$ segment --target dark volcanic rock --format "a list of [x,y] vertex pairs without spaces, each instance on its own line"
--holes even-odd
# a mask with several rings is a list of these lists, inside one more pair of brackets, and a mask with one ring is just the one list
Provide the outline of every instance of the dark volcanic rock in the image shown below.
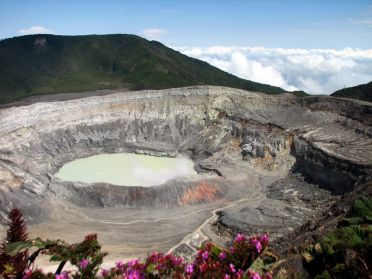
[[338,198],[331,195],[329,191],[320,189],[315,185],[307,183],[290,175],[268,186],[266,190],[266,195],[268,199],[264,200],[257,205],[246,203],[219,212],[219,225],[228,229],[233,233],[243,232],[249,235],[254,234],[268,232],[274,239],[287,233],[304,224],[310,218],[330,207]]

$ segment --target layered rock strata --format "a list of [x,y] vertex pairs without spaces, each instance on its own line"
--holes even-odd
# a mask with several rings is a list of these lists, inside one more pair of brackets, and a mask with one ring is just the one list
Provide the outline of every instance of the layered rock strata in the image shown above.
[[[136,212],[141,215],[149,209],[157,209],[160,216],[170,208],[179,208],[181,216],[189,216],[188,209],[216,211],[220,216],[217,221],[224,225],[247,231],[257,231],[251,227],[264,227],[264,222],[271,222],[280,234],[285,228],[298,226],[312,210],[324,210],[324,206],[312,205],[310,193],[320,186],[336,194],[342,194],[352,191],[356,184],[363,183],[371,178],[372,151],[372,107],[370,103],[324,97],[297,98],[287,93],[275,96],[222,87],[201,86],[155,91],[127,92],[67,101],[39,103],[0,110],[0,189],[1,217],[4,221],[6,212],[13,206],[21,206],[32,224],[41,224],[47,220],[58,222],[58,214],[53,215],[50,210],[56,201],[83,208],[106,208],[103,212],[89,217],[92,211],[82,210],[87,221],[94,222],[98,215],[101,220],[118,213],[118,208],[129,209],[122,216],[121,224]],[[66,162],[96,154],[118,152],[132,152],[160,156],[189,155],[195,162],[199,175],[194,178],[173,180],[159,186],[145,188],[116,186],[103,183],[89,184],[61,181],[52,175]],[[201,213],[183,233],[192,232],[208,218]],[[165,249],[180,241],[180,234],[175,239],[160,248]],[[279,181],[296,185],[291,188],[279,187]],[[322,195],[321,201],[328,201],[328,195]],[[319,185],[313,188],[308,182]],[[155,221],[164,217],[154,216]],[[285,194],[273,194],[276,190]],[[293,210],[297,207],[302,207],[298,212]],[[307,196],[303,200],[298,195]],[[297,201],[291,203],[291,197]]]

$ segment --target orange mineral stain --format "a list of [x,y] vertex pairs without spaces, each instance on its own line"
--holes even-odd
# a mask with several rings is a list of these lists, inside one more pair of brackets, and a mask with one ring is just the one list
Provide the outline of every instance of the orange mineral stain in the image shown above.
[[221,196],[221,192],[219,188],[214,185],[212,185],[205,181],[203,181],[199,183],[194,187],[190,188],[185,191],[179,201],[180,206],[181,205],[196,204],[196,203],[212,201],[217,199]]

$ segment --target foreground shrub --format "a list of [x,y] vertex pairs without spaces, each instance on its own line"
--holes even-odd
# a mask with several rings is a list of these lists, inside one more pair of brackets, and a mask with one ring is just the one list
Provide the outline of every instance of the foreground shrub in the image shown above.
[[[101,251],[101,247],[95,234],[87,235],[82,242],[70,245],[61,240],[54,241],[37,239],[27,241],[27,231],[20,211],[13,211],[9,216],[9,228],[6,239],[0,249],[1,278],[43,279],[48,278],[62,279],[75,278],[139,279],[148,278],[169,278],[188,279],[211,278],[238,279],[268,279],[273,278],[268,271],[274,269],[278,262],[277,256],[266,250],[269,240],[267,233],[249,238],[239,233],[228,248],[220,247],[210,242],[205,242],[198,250],[193,261],[187,262],[182,258],[172,254],[152,253],[144,260],[135,259],[128,262],[117,261],[113,267],[106,269],[99,269],[106,254]],[[372,262],[372,198],[363,198],[356,201],[350,215],[341,221],[338,228],[324,236],[319,242],[309,247],[303,255],[304,266],[312,278],[371,278]],[[56,272],[47,274],[34,267],[34,261],[40,253],[50,256],[50,261],[60,262]],[[68,262],[75,266],[74,271],[64,270],[64,266]],[[290,278],[301,278],[301,275],[295,274]],[[28,257],[28,249],[34,252]]]
[[34,278],[50,278],[51,274],[44,275],[40,270],[33,270],[32,267],[35,260],[40,253],[50,256],[50,262],[59,262],[59,266],[55,273],[57,278],[69,278],[69,272],[62,272],[65,265],[68,262],[77,267],[78,271],[74,272],[72,278],[95,278],[99,271],[99,267],[102,263],[103,259],[106,254],[101,252],[101,246],[98,242],[97,235],[92,234],[86,236],[82,242],[70,245],[61,240],[54,241],[48,240],[44,241],[39,238],[32,240],[11,243],[6,245],[5,252],[11,256],[18,254],[27,249],[34,249],[35,251],[28,259],[28,267],[23,274],[23,279]]
[[0,248],[0,275],[5,278],[22,278],[23,272],[27,266],[28,257],[28,253],[27,249],[16,253],[11,256],[6,253],[5,249],[6,245],[17,242],[22,241],[26,241],[28,237],[27,227],[24,220],[21,210],[15,208],[10,211],[8,215],[8,221],[7,223],[8,227],[7,234],[5,240],[1,243]]
[[[70,245],[60,240],[54,241],[37,239],[33,240],[11,243],[6,246],[6,252],[11,256],[21,253],[28,249],[34,249],[35,251],[29,258],[29,263],[28,268],[24,270],[22,279],[45,278],[56,278],[60,279],[75,278],[126,278],[130,279],[155,278],[226,278],[252,278],[256,279],[263,278],[268,279],[272,277],[269,273],[261,274],[249,269],[258,256],[266,249],[269,240],[266,234],[249,238],[244,235],[238,234],[235,238],[231,247],[227,249],[221,248],[210,242],[205,242],[197,252],[194,261],[188,263],[182,258],[172,254],[152,253],[142,262],[137,259],[127,262],[117,261],[114,267],[98,270],[106,254],[101,252],[101,247],[98,242],[96,235],[90,235],[86,236],[83,242]],[[58,268],[55,274],[50,273],[46,274],[39,269],[32,269],[34,260],[41,253],[50,256],[50,261],[56,261],[60,263]],[[63,271],[64,266],[68,261],[77,268],[77,271]]]
[[372,266],[372,198],[363,197],[355,202],[353,209],[349,217],[342,220],[339,227],[326,235],[317,243],[309,247],[307,251],[303,253],[304,265],[312,277],[319,278],[372,278],[371,272]]

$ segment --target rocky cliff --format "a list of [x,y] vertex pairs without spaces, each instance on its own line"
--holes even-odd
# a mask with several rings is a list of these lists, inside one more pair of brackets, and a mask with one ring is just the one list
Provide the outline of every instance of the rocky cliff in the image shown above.
[[[191,208],[219,208],[220,221],[228,226],[249,229],[254,218],[260,219],[256,226],[275,217],[281,228],[287,226],[287,219],[291,219],[293,227],[298,226],[308,210],[322,209],[321,202],[312,209],[305,204],[311,204],[311,182],[337,195],[352,192],[355,186],[371,179],[372,149],[372,104],[325,97],[298,98],[288,94],[272,96],[223,87],[200,86],[156,91],[127,92],[60,102],[38,103],[26,106],[9,108],[0,110],[0,167],[1,180],[0,197],[2,219],[9,208],[16,205],[22,207],[34,225],[49,219],[58,220],[50,211],[53,201],[66,202],[82,208],[106,208],[106,213],[97,213],[102,219],[112,215],[116,208],[125,208],[142,213],[149,209],[163,210],[167,208],[176,208],[186,216]],[[191,180],[174,180],[160,186],[145,189],[141,187],[122,187],[106,184],[86,184],[61,181],[52,175],[66,162],[96,153],[133,152],[161,156],[174,156],[180,153],[187,154],[195,161],[199,175]],[[298,205],[291,203],[290,199],[298,200],[304,206],[295,214],[279,212],[274,210],[291,206],[292,210]],[[203,223],[207,218],[201,214],[196,220]],[[279,185],[295,185],[289,191]],[[279,202],[270,202],[270,195]],[[283,194],[271,194],[276,189]],[[308,198],[298,199],[300,194]],[[329,199],[322,196],[319,201]]]

